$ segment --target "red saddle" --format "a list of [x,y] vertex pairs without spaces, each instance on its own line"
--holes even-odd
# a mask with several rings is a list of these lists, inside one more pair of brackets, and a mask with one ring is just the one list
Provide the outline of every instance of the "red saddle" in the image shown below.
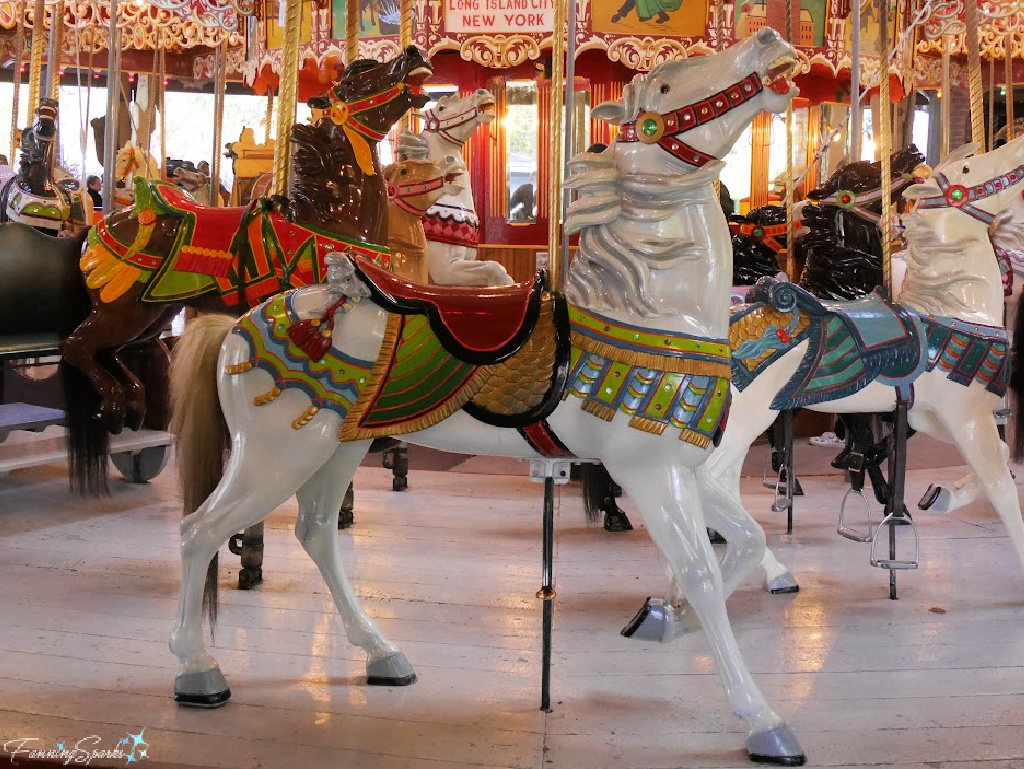
[[530,336],[539,317],[544,281],[543,272],[538,272],[532,281],[500,287],[452,287],[411,283],[379,267],[365,258],[356,256],[354,261],[357,272],[370,289],[373,301],[387,311],[402,314],[425,314],[429,317],[432,329],[449,352],[460,360],[477,365],[488,365],[502,361],[516,353]]
[[241,225],[242,216],[247,209],[243,207],[225,208],[203,205],[194,200],[184,189],[163,182],[159,187],[160,195],[167,204],[179,212],[184,212],[195,216],[195,225],[192,235],[182,249],[184,253],[192,252],[202,254],[206,250],[228,254],[233,237]]

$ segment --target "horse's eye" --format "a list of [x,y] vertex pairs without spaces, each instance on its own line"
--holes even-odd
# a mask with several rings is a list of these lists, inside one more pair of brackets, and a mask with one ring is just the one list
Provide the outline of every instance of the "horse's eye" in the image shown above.
[[667,94],[670,90],[670,86],[667,84],[663,84],[660,88],[660,92],[663,94]]
[[444,106],[440,106],[437,108],[438,112],[444,111],[445,107]]
[[400,171],[400,175],[406,175],[407,173],[407,169],[403,168]]
[[970,168],[969,164],[965,164],[962,169],[962,173],[966,174],[970,173]]

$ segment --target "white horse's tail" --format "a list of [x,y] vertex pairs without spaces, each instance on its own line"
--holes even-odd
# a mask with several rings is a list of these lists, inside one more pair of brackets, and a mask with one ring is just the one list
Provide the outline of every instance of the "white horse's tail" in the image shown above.
[[[233,317],[211,314],[194,319],[187,324],[186,331],[174,346],[170,373],[171,429],[174,439],[183,499],[183,515],[188,515],[196,511],[216,488],[221,479],[230,438],[218,396],[217,381],[220,347],[236,321]],[[218,560],[216,554],[209,565],[204,593],[204,609],[212,624],[216,623],[217,607],[217,578]]]

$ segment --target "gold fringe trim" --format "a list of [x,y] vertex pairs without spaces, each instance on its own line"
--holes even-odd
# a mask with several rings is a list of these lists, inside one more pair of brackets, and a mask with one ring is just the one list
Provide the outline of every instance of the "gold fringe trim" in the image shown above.
[[297,430],[300,429],[310,422],[319,410],[319,408],[315,406],[310,406],[295,419],[291,423],[292,428]]
[[615,410],[605,405],[593,400],[588,399],[584,399],[581,406],[583,410],[596,416],[606,421],[612,421],[615,414]]
[[253,368],[251,361],[244,361],[239,363],[225,365],[224,371],[228,375],[236,375],[248,372]]
[[339,441],[357,440],[359,420],[376,398],[379,390],[390,368],[391,362],[403,325],[402,316],[389,313],[387,319],[381,347],[375,364],[367,379],[364,389],[342,423],[338,437]]
[[689,429],[685,429],[680,432],[679,439],[685,442],[696,446],[702,449],[706,449],[711,444],[711,439],[705,435]]
[[275,385],[272,389],[253,398],[253,406],[260,406],[268,404],[278,397],[282,392],[280,388]]
[[671,357],[658,354],[622,349],[605,342],[598,341],[574,332],[570,336],[573,345],[585,351],[599,355],[605,359],[632,366],[663,372],[704,376],[731,377],[731,364],[727,361],[717,362]]
[[641,430],[656,435],[661,435],[664,431],[667,425],[664,423],[644,417],[634,416],[629,423],[629,427]]
[[80,260],[80,267],[86,275],[86,286],[93,290],[101,289],[100,300],[105,303],[113,302],[132,287],[142,273],[140,269],[121,260],[101,246],[97,245],[90,248]]

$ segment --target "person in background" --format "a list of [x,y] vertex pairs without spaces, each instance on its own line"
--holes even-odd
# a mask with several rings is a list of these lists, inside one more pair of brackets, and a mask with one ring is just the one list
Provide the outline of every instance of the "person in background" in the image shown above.
[[99,176],[95,175],[90,175],[87,179],[87,189],[93,204],[94,210],[98,211],[102,210],[103,202],[101,192],[101,180]]

